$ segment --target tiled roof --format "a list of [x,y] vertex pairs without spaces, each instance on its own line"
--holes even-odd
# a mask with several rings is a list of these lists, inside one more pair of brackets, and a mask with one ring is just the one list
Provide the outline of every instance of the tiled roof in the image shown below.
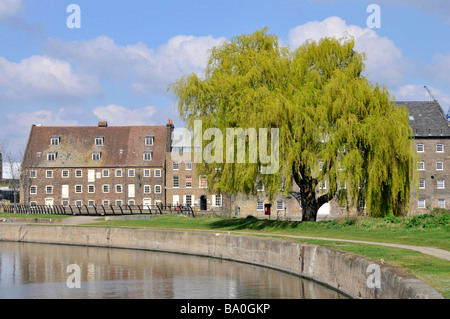
[[[24,167],[62,168],[107,167],[140,167],[144,166],[153,167],[159,167],[163,166],[166,147],[167,126],[103,126],[53,127],[37,126],[33,124],[23,162]],[[152,162],[144,161],[144,151],[152,151]],[[145,145],[146,136],[154,136],[154,146]],[[47,161],[47,154],[57,152],[56,161]],[[101,159],[97,162],[92,160],[93,152],[101,152]],[[95,141],[97,137],[104,137],[103,146],[96,146]],[[59,146],[51,146],[51,139],[60,137]]]
[[450,137],[450,130],[449,123],[441,107],[437,101],[395,101],[394,104],[406,106],[410,114],[410,124],[413,130],[414,137]]

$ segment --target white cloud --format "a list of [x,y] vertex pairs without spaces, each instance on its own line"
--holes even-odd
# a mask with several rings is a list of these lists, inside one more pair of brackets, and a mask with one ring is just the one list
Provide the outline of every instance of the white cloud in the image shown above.
[[168,84],[188,73],[195,73],[203,75],[207,60],[207,54],[208,50],[224,41],[224,38],[215,39],[211,36],[200,37],[179,35],[172,38],[165,44],[159,47],[157,51],[147,47],[143,42],[125,46],[118,46],[110,37],[100,36],[94,39],[83,41],[66,42],[50,38],[45,47],[45,52],[50,55],[65,59],[77,66],[85,74],[96,77],[109,79],[115,82],[120,81],[131,81],[131,87],[134,91],[142,93],[150,91],[165,91]]
[[19,12],[23,9],[23,5],[22,0],[1,0],[0,3],[0,21],[8,20],[9,19],[13,17]]
[[93,95],[98,94],[100,88],[97,82],[91,78],[87,77],[81,77],[75,74],[69,63],[45,56],[32,56],[22,60],[19,63],[11,62],[2,57],[0,57],[0,95],[3,99],[12,100],[22,100],[34,98],[71,97],[80,97],[86,95]]
[[322,38],[327,37],[335,37],[339,39],[345,37],[352,36],[355,40],[355,50],[359,52],[365,52],[367,59],[365,62],[366,66],[366,72],[372,82],[377,82],[381,85],[396,86],[403,84],[406,64],[400,49],[395,46],[394,42],[385,37],[381,37],[372,29],[364,28],[354,25],[347,25],[346,21],[338,17],[331,17],[321,21],[313,21],[296,27],[289,32],[289,43],[292,50],[308,40],[318,41]]
[[98,107],[93,110],[93,114],[101,121],[107,121],[109,125],[121,126],[126,125],[151,125],[151,121],[152,117],[156,114],[157,110],[154,106],[147,106],[137,109],[133,110],[126,108],[122,106],[111,104],[112,105]]

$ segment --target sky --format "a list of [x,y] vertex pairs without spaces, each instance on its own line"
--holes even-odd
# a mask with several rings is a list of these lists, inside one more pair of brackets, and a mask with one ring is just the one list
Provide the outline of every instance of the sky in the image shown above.
[[366,75],[371,82],[386,86],[396,100],[430,100],[424,85],[429,88],[446,113],[450,108],[450,0],[238,0],[219,1],[209,0],[117,0],[113,1],[99,0],[0,0],[0,141],[9,146],[6,152],[17,154],[24,151],[32,123],[48,126],[97,125],[97,121],[108,121],[109,125],[165,125],[170,117],[177,128],[185,126],[177,114],[175,97],[167,90],[168,85],[186,74],[195,73],[202,76],[206,63],[209,49],[240,34],[250,33],[267,26],[270,33],[277,35],[281,43],[293,50],[309,39],[316,40],[329,36],[342,37],[347,33],[355,38],[356,50],[366,54]]

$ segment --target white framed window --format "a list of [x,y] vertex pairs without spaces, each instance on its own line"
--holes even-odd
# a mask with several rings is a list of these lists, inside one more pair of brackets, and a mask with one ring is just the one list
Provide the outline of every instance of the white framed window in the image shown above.
[[82,177],[82,170],[76,170],[75,173],[75,177],[80,178]]
[[91,207],[95,206],[95,201],[93,200],[88,200],[88,206],[92,206]]
[[69,201],[67,200],[63,200],[62,202],[62,206],[67,207],[69,206]]
[[436,147],[436,152],[439,153],[443,153],[444,151],[444,145],[442,144],[437,144]]
[[95,140],[95,146],[103,146],[104,144],[104,137],[96,137]]
[[426,207],[426,200],[424,199],[419,199],[418,202],[418,208],[421,209],[425,209]]
[[185,182],[186,188],[192,188],[192,177],[190,176],[186,176],[186,178]]
[[102,175],[104,178],[108,178],[110,176],[110,172],[109,169],[105,169],[102,171]]
[[109,206],[110,205],[110,201],[108,200],[103,200],[102,204],[104,205],[102,206]]
[[218,207],[221,207],[222,205],[222,196],[220,195],[216,195],[214,199],[214,205]]
[[101,152],[93,152],[92,155],[92,160],[96,162],[100,161],[101,157]]
[[51,140],[51,146],[59,146],[60,142],[60,137],[52,137]]
[[145,139],[145,145],[150,146],[154,145],[155,136],[146,136]]
[[200,179],[200,188],[207,188],[207,177],[205,176],[201,176]]
[[174,161],[173,160],[172,165],[173,170],[179,170],[179,163],[178,161]]
[[417,152],[422,153],[424,152],[424,144],[417,144]]
[[129,200],[128,202],[128,206],[135,206],[135,200]]
[[436,170],[443,170],[444,169],[443,166],[443,162],[437,162],[436,165]]
[[95,193],[95,185],[88,185],[88,193]]
[[151,170],[149,169],[144,169],[144,177],[151,177]]
[[264,209],[264,205],[263,201],[257,201],[257,211],[263,211]]
[[445,180],[443,179],[438,179],[437,182],[437,189],[445,189]]
[[122,177],[122,169],[116,169],[115,173],[115,177]]
[[190,161],[186,161],[185,164],[185,169],[188,170],[192,170],[192,162]]
[[264,191],[264,185],[260,182],[258,182],[257,187],[257,191]]
[[424,171],[425,169],[425,164],[422,160],[421,162],[418,162],[418,170],[420,171]]
[[30,187],[30,194],[32,195],[36,195],[37,193],[37,186],[33,185],[31,186]]
[[62,173],[62,178],[69,178],[69,170],[63,170]]
[[115,192],[118,193],[122,193],[123,191],[123,186],[121,184],[117,184],[115,187]]
[[279,210],[284,210],[284,201],[277,201],[276,204],[276,209]]
[[53,178],[53,171],[49,170],[47,170],[46,173],[46,178]]
[[320,182],[319,183],[319,190],[326,190],[327,188],[327,182],[328,181],[324,180]]
[[62,185],[62,198],[65,199],[69,198],[69,185]]
[[161,177],[162,175],[162,170],[160,169],[155,169],[154,173],[154,177]]
[[49,185],[47,185],[46,188],[46,194],[53,194],[53,186]]
[[82,193],[82,190],[83,186],[81,185],[75,185],[75,193]]
[[161,185],[155,185],[155,194],[160,194],[162,193],[162,189]]
[[152,161],[152,151],[144,151],[143,156],[143,160],[146,161]]
[[96,176],[95,170],[88,170],[88,182],[95,182],[95,174]]
[[30,178],[34,179],[37,178],[37,171],[35,170],[31,170],[30,173]]
[[175,188],[179,188],[179,176],[173,176],[173,187]]
[[128,197],[133,198],[135,197],[135,184],[128,184]]
[[192,206],[192,195],[186,195],[185,198],[185,205]]
[[30,206],[37,206],[37,202],[33,201],[31,201],[30,204]]
[[120,207],[121,206],[123,205],[123,201],[121,200],[116,200],[115,203],[115,205]]
[[128,177],[135,177],[135,170],[133,169],[129,169],[128,172]]
[[446,208],[445,205],[446,207],[445,203],[445,199],[439,199],[438,202],[438,206],[440,209],[444,209]]
[[151,192],[151,185],[144,185],[144,194],[150,194]]
[[80,207],[82,206],[82,200],[76,200],[75,202],[75,206]]
[[419,179],[419,189],[425,189],[425,179]]
[[48,154],[47,155],[47,161],[52,162],[56,161],[57,157],[57,153],[56,152],[52,152]]
[[102,186],[103,192],[104,193],[109,193],[110,191],[110,185],[106,184]]

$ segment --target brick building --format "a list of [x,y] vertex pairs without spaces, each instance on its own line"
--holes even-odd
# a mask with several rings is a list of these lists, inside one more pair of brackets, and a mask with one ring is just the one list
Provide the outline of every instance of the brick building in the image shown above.
[[165,202],[165,155],[170,146],[170,136],[174,125],[160,126],[110,126],[105,122],[99,122],[98,126],[80,127],[54,127],[32,126],[22,165],[21,194],[21,203],[29,205],[62,205],[67,206],[102,205],[152,205]]
[[450,124],[445,114],[437,101],[425,101],[421,102],[396,102],[396,104],[406,106],[410,114],[410,124],[413,130],[414,146],[417,150],[419,158],[418,168],[419,172],[419,195],[413,188],[411,200],[411,211],[417,213],[422,213],[435,208],[450,208]]

